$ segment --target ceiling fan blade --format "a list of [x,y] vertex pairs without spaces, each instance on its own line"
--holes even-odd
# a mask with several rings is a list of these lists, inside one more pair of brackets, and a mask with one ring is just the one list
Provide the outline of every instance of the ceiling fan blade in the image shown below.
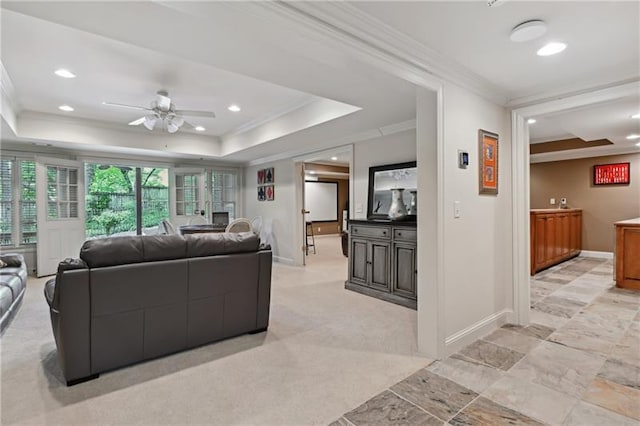
[[186,116],[199,117],[214,118],[216,117],[215,113],[207,111],[185,110],[176,110],[175,113],[179,115]]
[[181,127],[182,128],[187,130],[191,130],[195,128],[195,126],[190,123],[186,121],[184,121]]
[[149,108],[129,105],[116,103],[106,102],[102,102],[103,105],[110,106],[140,110],[152,110]]
[[145,117],[141,117],[141,118],[135,120],[128,123],[128,125],[135,126],[139,125],[145,122]]

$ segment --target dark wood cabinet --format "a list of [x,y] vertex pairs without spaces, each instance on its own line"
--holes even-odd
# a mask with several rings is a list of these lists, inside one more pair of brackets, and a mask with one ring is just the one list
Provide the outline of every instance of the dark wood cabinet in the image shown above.
[[542,210],[531,210],[530,217],[531,260],[531,276],[541,270],[559,263],[580,254],[581,249],[582,209],[540,209]]
[[353,220],[349,222],[350,231],[349,236],[349,279],[345,284],[345,288],[405,306],[416,309],[417,261],[416,257],[417,245],[416,223],[393,223],[389,222]]
[[640,218],[636,218],[615,223],[616,235],[615,258],[615,279],[617,287],[636,290],[640,290]]

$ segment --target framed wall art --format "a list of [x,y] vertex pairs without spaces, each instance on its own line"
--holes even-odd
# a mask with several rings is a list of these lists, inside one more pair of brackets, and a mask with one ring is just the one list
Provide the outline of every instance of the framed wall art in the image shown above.
[[498,195],[498,179],[499,175],[498,162],[498,144],[499,138],[497,134],[480,129],[478,133],[479,145],[479,194]]
[[275,189],[274,184],[275,180],[274,169],[272,166],[271,168],[261,169],[257,171],[257,195],[258,201],[273,201],[275,198]]
[[630,182],[630,162],[624,163],[617,163],[598,165],[594,165],[593,172],[593,185],[628,185]]

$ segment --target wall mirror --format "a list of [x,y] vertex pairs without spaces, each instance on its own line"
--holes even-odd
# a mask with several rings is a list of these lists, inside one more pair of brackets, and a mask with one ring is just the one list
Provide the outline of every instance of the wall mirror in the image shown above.
[[[389,219],[388,214],[391,204],[392,196],[391,189],[403,188],[403,199],[405,206],[409,207],[411,200],[411,191],[417,191],[417,172],[416,161],[410,162],[370,167],[368,184],[369,186],[368,201],[367,218],[372,220]],[[411,215],[408,219],[412,219]]]

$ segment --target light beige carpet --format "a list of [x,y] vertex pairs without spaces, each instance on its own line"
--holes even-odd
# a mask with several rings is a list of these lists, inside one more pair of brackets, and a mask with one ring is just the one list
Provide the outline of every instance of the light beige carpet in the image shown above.
[[274,264],[270,327],[267,333],[243,336],[103,374],[98,379],[69,388],[65,386],[58,366],[47,306],[42,293],[45,279],[30,279],[22,308],[1,340],[1,411],[1,424],[225,424],[263,424],[284,425],[328,424],[353,407],[358,405],[415,371],[429,364],[429,360],[416,354],[416,311],[345,290],[347,263],[340,250],[339,237],[316,237],[317,255],[310,254],[306,269]]

